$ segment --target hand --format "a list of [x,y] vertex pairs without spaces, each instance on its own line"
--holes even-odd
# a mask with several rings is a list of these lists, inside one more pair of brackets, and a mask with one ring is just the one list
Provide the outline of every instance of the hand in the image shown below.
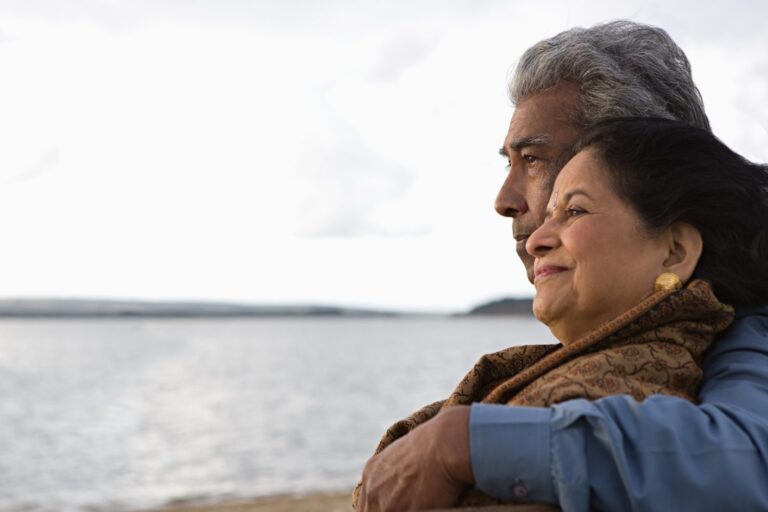
[[361,489],[357,505],[358,512],[402,512],[451,507],[455,505],[464,489],[474,484],[469,445],[469,406],[455,406],[446,409],[433,418],[396,441],[368,461],[363,472]]

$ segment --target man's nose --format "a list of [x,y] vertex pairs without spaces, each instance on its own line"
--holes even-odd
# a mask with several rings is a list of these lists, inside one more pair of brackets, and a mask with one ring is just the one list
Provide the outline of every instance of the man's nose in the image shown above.
[[514,169],[510,169],[508,174],[497,195],[494,207],[498,214],[506,217],[510,217],[514,218],[528,211],[528,205],[525,198],[525,184],[524,180],[517,176]]

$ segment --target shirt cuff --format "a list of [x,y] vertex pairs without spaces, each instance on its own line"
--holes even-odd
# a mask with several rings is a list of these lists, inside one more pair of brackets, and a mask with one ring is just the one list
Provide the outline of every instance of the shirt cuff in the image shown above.
[[557,503],[551,468],[551,424],[552,410],[548,408],[507,406],[475,403],[471,406],[469,427],[470,431],[470,448],[472,468],[475,480],[475,488],[489,495],[500,499],[527,502]]

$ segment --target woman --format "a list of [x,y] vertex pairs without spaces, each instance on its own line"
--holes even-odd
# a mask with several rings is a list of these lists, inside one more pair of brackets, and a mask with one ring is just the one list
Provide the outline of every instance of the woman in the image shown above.
[[[632,118],[604,122],[587,131],[555,182],[545,222],[529,238],[525,249],[535,257],[535,316],[549,327],[561,344],[514,347],[482,357],[447,400],[428,406],[390,428],[378,446],[377,453],[447,406],[477,402],[546,407],[573,398],[596,399],[613,394],[629,394],[639,401],[659,392],[694,401],[701,378],[700,359],[715,337],[732,322],[734,307],[747,307],[768,304],[768,170],[733,153],[708,132],[669,120]],[[499,503],[469,489],[459,506]]]

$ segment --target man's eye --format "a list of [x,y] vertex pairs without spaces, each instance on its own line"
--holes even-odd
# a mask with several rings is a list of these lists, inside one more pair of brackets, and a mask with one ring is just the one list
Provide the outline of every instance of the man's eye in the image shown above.
[[530,164],[534,163],[534,162],[538,161],[538,157],[528,154],[524,154],[526,155],[522,155],[522,159],[526,162]]

